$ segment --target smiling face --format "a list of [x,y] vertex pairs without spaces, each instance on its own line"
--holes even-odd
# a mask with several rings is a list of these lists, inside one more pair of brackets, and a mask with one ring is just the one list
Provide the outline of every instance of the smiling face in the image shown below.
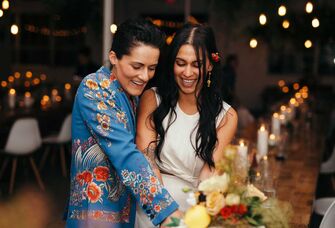
[[[202,86],[202,71],[204,62],[202,59],[202,52],[199,53],[200,58],[198,62],[195,50],[193,46],[189,44],[185,44],[180,47],[174,65],[174,73],[176,82],[179,88],[179,92],[185,94],[197,94],[200,90]],[[210,64],[208,59],[206,59],[206,67],[207,71],[210,71],[212,67]],[[199,75],[199,66],[201,70]]]
[[123,55],[121,59],[117,59],[115,52],[111,51],[109,57],[111,62],[113,66],[113,73],[127,94],[131,96],[137,96],[141,95],[145,87],[148,82],[154,75],[158,61],[160,52],[159,49],[148,45],[140,44],[131,49],[129,55]]

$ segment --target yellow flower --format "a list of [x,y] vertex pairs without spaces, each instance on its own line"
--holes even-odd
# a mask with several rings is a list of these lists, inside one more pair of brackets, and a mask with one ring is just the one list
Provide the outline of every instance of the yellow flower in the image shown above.
[[87,87],[93,90],[98,90],[98,86],[97,82],[96,82],[93,80],[92,79],[88,79],[85,84]]
[[208,214],[213,215],[211,216],[217,215],[224,206],[225,205],[225,201],[224,196],[220,193],[216,191],[212,192],[210,194],[206,196],[206,206]]
[[108,88],[110,84],[110,80],[106,79],[104,79],[100,82],[100,86],[104,89],[107,89]]
[[226,196],[226,200],[225,201],[228,206],[236,205],[240,204],[240,196],[236,194],[232,193],[231,193]]
[[210,223],[210,217],[208,213],[207,212],[205,207],[201,205],[196,205],[187,210],[184,219],[184,221],[188,228],[207,228]]
[[218,191],[222,193],[224,193],[227,191],[229,182],[229,174],[228,176],[225,172],[223,175],[219,176],[213,176],[208,179],[205,180],[200,183],[198,188],[200,192],[201,191],[202,191],[206,193],[209,193],[213,191]]
[[107,106],[106,105],[103,101],[100,101],[98,105],[98,109],[101,110],[107,110]]

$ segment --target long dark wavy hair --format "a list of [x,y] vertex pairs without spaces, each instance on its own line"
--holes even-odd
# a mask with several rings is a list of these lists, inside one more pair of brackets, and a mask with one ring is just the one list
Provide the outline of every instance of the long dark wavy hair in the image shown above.
[[[172,42],[169,47],[167,58],[164,63],[165,69],[160,71],[161,73],[157,86],[157,91],[162,101],[153,113],[151,117],[155,126],[155,129],[158,135],[157,146],[155,152],[156,157],[161,161],[160,156],[166,133],[177,117],[175,110],[179,95],[178,90],[178,86],[175,80],[174,73],[174,66],[176,57],[182,45],[191,44],[195,49],[197,61],[203,63],[199,65],[199,74],[202,73],[202,77],[199,77],[198,82],[203,85],[200,90],[197,96],[197,107],[199,114],[199,121],[192,134],[196,133],[196,145],[192,145],[195,150],[196,154],[200,158],[211,167],[214,167],[213,155],[213,151],[217,142],[216,123],[216,119],[223,108],[223,101],[220,95],[220,79],[222,78],[220,74],[220,61],[214,61],[211,54],[218,52],[214,35],[213,30],[209,27],[205,25],[198,25],[187,24],[175,34]],[[207,85],[208,73],[206,67],[206,55],[213,67],[211,73],[211,83],[209,88]],[[163,128],[162,122],[168,114],[168,124],[166,129]]]

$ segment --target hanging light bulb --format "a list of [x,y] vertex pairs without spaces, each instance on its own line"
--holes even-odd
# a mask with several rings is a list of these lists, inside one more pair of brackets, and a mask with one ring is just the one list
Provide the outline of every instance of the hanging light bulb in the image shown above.
[[111,33],[115,34],[115,33],[117,30],[117,25],[116,24],[112,24],[110,27]]
[[313,4],[311,2],[307,2],[305,8],[305,9],[307,13],[311,13],[313,10]]
[[2,4],[2,8],[5,10],[7,10],[9,7],[9,1],[7,0],[3,0]]
[[304,44],[307,49],[312,47],[312,41],[310,40],[306,40]]
[[12,25],[10,30],[13,35],[17,35],[19,31],[19,29],[17,25],[15,24]]
[[260,14],[259,18],[259,22],[261,25],[265,25],[267,21],[267,18],[265,14]]
[[0,17],[2,17],[4,13],[2,12],[4,11],[0,9]]
[[278,9],[278,15],[281,16],[285,16],[286,15],[286,11],[287,11],[285,6],[283,5],[281,5]]
[[284,29],[288,29],[290,25],[290,22],[288,20],[284,20],[282,23],[282,26]]
[[320,23],[318,19],[316,18],[315,17],[312,21],[312,26],[315,28],[319,27]]
[[256,39],[254,38],[252,38],[249,42],[250,47],[252,48],[256,48],[258,43]]

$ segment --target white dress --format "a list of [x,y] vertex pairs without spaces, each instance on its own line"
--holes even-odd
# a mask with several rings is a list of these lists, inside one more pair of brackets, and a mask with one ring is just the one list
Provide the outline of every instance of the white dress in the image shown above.
[[[159,168],[162,172],[171,174],[173,175],[164,174],[162,173],[163,184],[179,205],[179,210],[186,211],[189,206],[186,202],[187,194],[181,190],[186,187],[192,189],[196,189],[199,183],[199,175],[204,163],[201,158],[195,156],[195,152],[193,146],[195,143],[196,129],[194,132],[194,129],[199,119],[199,113],[189,115],[183,112],[177,102],[176,109],[177,118],[174,123],[173,122],[165,136],[165,140],[161,152],[161,163],[157,159],[156,161]],[[135,228],[145,228],[154,227],[151,222],[141,208],[137,207],[136,215]],[[217,128],[230,106],[224,102],[223,105],[223,109],[217,118],[216,123]],[[163,126],[166,130],[168,119],[168,114],[163,121]],[[159,97],[156,93],[155,87],[153,89],[155,92],[157,104],[161,103]]]

